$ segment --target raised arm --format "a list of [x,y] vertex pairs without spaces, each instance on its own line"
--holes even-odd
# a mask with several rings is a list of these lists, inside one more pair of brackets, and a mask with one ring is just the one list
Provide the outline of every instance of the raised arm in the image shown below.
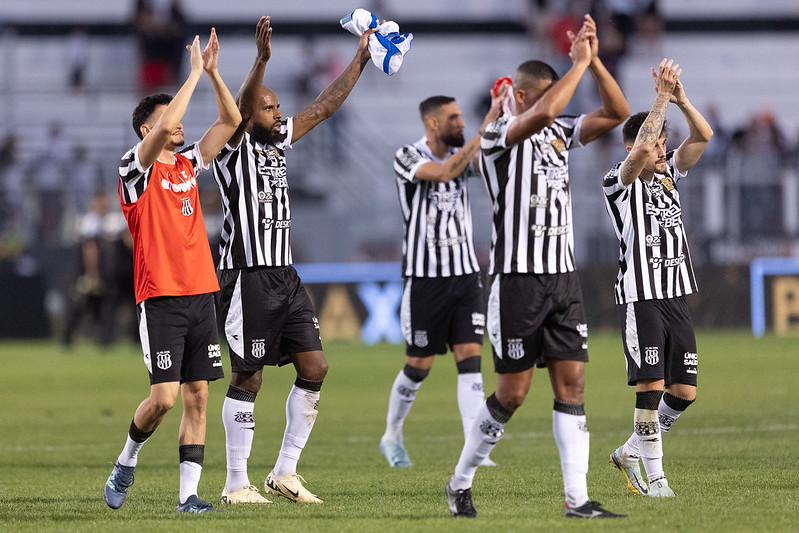
[[257,53],[255,61],[246,78],[239,90],[236,99],[242,117],[242,121],[228,142],[232,145],[237,145],[241,139],[248,123],[254,112],[258,101],[267,63],[271,56],[271,20],[269,16],[262,16],[256,26],[256,41]]
[[497,96],[493,96],[490,108],[483,120],[478,133],[471,138],[459,151],[452,155],[443,163],[430,161],[420,166],[415,173],[416,178],[429,181],[448,182],[460,176],[470,162],[477,168],[478,151],[480,146],[481,134],[490,123],[498,119],[502,113],[502,103],[507,93],[510,88],[508,84],[503,84],[498,91]]
[[199,36],[195,36],[191,45],[186,47],[190,51],[191,71],[187,79],[168,105],[159,119],[145,135],[139,148],[139,160],[144,168],[150,167],[155,161],[168,142],[170,137],[179,126],[188,106],[190,99],[203,72],[203,59],[200,48]]
[[506,144],[510,146],[521,142],[550,124],[560,115],[570,101],[584,73],[591,61],[591,50],[584,25],[576,36],[571,31],[568,36],[572,41],[570,55],[573,65],[564,76],[547,87],[544,80],[537,80],[524,87],[513,87],[518,107],[523,107],[526,102],[534,101],[533,106],[518,114],[516,119],[510,124],[506,137]]
[[630,114],[630,107],[619,85],[598,57],[598,38],[596,32],[596,25],[590,15],[585,15],[586,36],[588,37],[592,52],[591,61],[588,69],[594,80],[601,103],[601,107],[585,116],[582,122],[580,136],[580,143],[586,144],[597,139],[610,130],[622,123]]
[[678,79],[670,100],[675,103],[685,117],[689,130],[688,135],[675,152],[675,161],[677,168],[680,172],[685,172],[691,168],[697,163],[707,146],[710,139],[714,133],[711,126],[695,107],[694,108],[686,96],[682,82]]
[[219,50],[219,45],[215,29],[212,27],[210,40],[202,54],[203,62],[203,67],[211,82],[215,95],[219,114],[217,120],[204,134],[198,145],[204,163],[208,163],[214,159],[234,133],[241,122],[241,115],[234,99],[218,72],[217,65]]
[[620,176],[622,183],[626,186],[630,185],[639,176],[651,154],[655,151],[659,142],[667,108],[673,91],[678,81],[681,71],[678,65],[664,58],[659,65],[657,74],[655,76],[657,95],[650,111],[639,130],[634,143],[620,169]]
[[371,57],[368,47],[368,37],[375,32],[376,27],[363,33],[360,39],[359,46],[353,59],[342,73],[322,91],[312,104],[295,115],[293,119],[293,137],[290,141],[294,142],[298,140],[317,125],[334,114],[347,98]]

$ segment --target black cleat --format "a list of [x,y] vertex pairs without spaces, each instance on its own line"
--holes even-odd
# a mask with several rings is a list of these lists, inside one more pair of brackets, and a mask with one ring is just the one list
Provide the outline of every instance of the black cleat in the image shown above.
[[452,489],[448,480],[445,488],[449,509],[452,517],[464,517],[473,518],[478,515],[473,505],[471,490],[470,488],[459,490]]
[[589,518],[620,518],[625,517],[628,515],[616,514],[611,512],[603,508],[599,502],[594,501],[590,501],[578,507],[572,508],[565,504],[564,513],[564,517]]

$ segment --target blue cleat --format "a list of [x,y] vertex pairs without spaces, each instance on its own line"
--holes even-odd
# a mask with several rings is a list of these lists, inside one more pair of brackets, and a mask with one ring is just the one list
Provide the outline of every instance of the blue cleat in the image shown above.
[[391,467],[411,467],[413,464],[410,459],[407,451],[401,441],[386,441],[381,438],[380,445],[380,451],[386,458]]
[[128,488],[134,483],[134,466],[124,466],[114,462],[114,467],[104,487],[104,499],[108,506],[113,509],[117,509],[121,507],[126,500]]
[[187,498],[186,502],[178,505],[176,511],[178,513],[189,513],[196,514],[209,512],[213,512],[215,511],[212,505],[205,501],[200,500],[196,495],[192,495]]

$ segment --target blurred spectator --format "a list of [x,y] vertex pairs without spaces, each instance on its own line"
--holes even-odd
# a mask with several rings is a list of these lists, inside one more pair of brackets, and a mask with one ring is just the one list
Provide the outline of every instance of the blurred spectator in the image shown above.
[[68,84],[71,89],[77,91],[84,88],[86,81],[86,72],[89,60],[89,37],[84,27],[75,27],[70,34],[66,46],[66,60],[68,71]]
[[66,137],[63,130],[63,125],[57,121],[52,121],[49,126],[47,137],[42,144],[44,151],[43,157],[37,158],[30,170],[32,181],[35,186],[38,199],[37,205],[38,217],[38,237],[46,243],[56,243],[60,237],[61,222],[63,217],[65,204],[64,191],[67,184],[68,167],[72,153],[71,143]]
[[23,166],[18,160],[17,147],[17,140],[15,134],[9,134],[0,144],[0,260],[11,259],[19,255],[27,244],[33,237],[33,228],[34,224],[31,213],[34,209],[27,209],[25,203],[27,199],[26,176]]
[[186,20],[179,0],[136,0],[133,18],[133,24],[139,43],[140,69],[140,89],[146,93],[175,82],[180,73],[181,58],[184,51],[184,35]]
[[101,172],[99,162],[94,159],[85,145],[76,145],[73,150],[73,157],[69,168],[70,182],[67,191],[68,210],[80,213],[85,212],[89,206],[93,193],[101,188]]

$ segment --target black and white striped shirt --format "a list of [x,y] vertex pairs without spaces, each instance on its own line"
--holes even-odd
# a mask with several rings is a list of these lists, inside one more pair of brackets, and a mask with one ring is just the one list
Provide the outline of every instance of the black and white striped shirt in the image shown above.
[[551,274],[575,271],[573,229],[568,167],[568,149],[581,146],[579,138],[583,114],[577,117],[559,116],[553,123],[518,144],[508,147],[506,141],[508,128],[517,117],[506,115],[489,125],[482,138],[480,164],[493,205],[493,219],[490,273],[520,273]]
[[603,185],[606,207],[620,243],[619,270],[614,290],[616,304],[622,304],[644,300],[671,298],[693,293],[698,290],[693,270],[681,213],[680,199],[676,183],[687,174],[680,174],[675,164],[673,151],[667,154],[667,169],[665,174],[655,174],[650,183],[639,178],[626,187],[621,183],[620,172],[621,162],[616,164],[604,178]]
[[291,147],[292,119],[288,118],[281,127],[280,141],[273,145],[266,145],[255,142],[246,131],[237,147],[225,146],[213,163],[213,172],[222,196],[223,225],[220,246],[220,269],[241,268],[257,266],[286,266],[292,263],[290,240],[291,215],[289,203],[287,173],[284,150]]
[[395,153],[394,169],[404,223],[403,258],[403,277],[447,277],[464,275],[479,272],[479,267],[473,244],[472,220],[466,179],[474,174],[470,164],[461,175],[446,183],[417,179],[415,175],[420,166],[429,162],[442,163],[459,149],[451,146],[444,161],[434,157],[427,144],[427,137],[422,138],[414,144],[404,146]]

